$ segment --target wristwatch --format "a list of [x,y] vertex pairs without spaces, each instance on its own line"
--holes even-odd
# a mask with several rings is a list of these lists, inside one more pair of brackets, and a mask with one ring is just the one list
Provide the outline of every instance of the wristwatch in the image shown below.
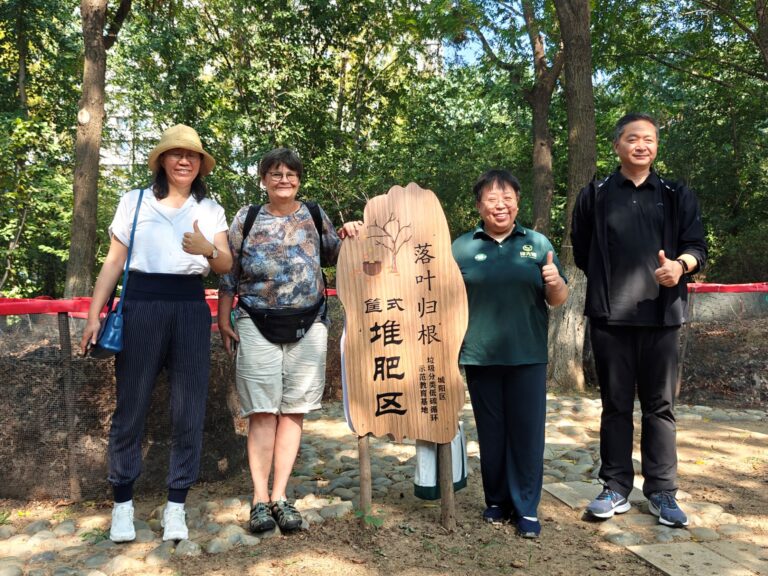
[[209,260],[216,259],[218,256],[218,251],[215,245],[214,244],[213,249],[211,255],[205,257]]
[[683,269],[683,273],[686,274],[689,272],[689,267],[687,263],[684,259],[680,258],[675,261],[680,264]]

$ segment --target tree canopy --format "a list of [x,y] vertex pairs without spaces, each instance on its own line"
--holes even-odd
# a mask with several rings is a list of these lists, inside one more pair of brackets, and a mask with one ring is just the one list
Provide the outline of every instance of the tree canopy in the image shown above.
[[[560,246],[566,225],[569,138],[566,77],[556,63],[564,45],[553,1],[411,0],[227,0],[135,0],[107,54],[104,129],[97,188],[96,261],[103,257],[109,244],[106,230],[121,192],[149,182],[146,156],[164,128],[181,121],[196,128],[218,163],[208,180],[210,194],[224,206],[229,219],[244,204],[263,201],[256,170],[261,155],[276,145],[295,148],[306,162],[302,194],[319,202],[337,223],[360,215],[367,198],[412,181],[437,193],[455,235],[477,222],[471,190],[474,179],[485,169],[504,166],[519,176],[523,187],[521,220],[529,226],[540,220],[533,207],[546,207],[550,237]],[[767,281],[768,199],[768,13],[764,0],[598,0],[592,3],[591,34],[597,176],[608,174],[617,164],[610,143],[613,123],[628,110],[656,115],[662,124],[658,170],[673,179],[684,179],[698,192],[712,251],[705,278],[715,282]],[[7,0],[0,7],[0,293],[5,296],[62,295],[70,249],[78,103],[83,94],[84,45],[80,12],[62,0]],[[549,69],[555,76],[543,132],[530,97]],[[551,146],[551,180],[542,179],[535,154],[542,138]],[[107,2],[106,22],[113,22],[125,3]]]

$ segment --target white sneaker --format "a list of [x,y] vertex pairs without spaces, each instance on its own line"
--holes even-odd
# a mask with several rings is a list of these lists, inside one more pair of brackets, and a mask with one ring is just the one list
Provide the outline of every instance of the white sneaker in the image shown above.
[[188,539],[189,535],[185,520],[186,515],[183,506],[178,506],[166,505],[161,524],[164,528],[163,541],[176,540],[184,540]]
[[110,540],[114,542],[124,542],[133,541],[136,536],[133,522],[134,516],[134,509],[132,501],[122,503],[115,503],[113,507],[112,514],[110,532]]

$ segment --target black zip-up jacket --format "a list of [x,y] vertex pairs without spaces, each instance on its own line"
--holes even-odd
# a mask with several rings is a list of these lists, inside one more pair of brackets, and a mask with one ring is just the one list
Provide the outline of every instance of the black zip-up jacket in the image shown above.
[[[581,190],[577,198],[573,213],[571,237],[575,263],[587,275],[587,288],[584,314],[590,318],[609,320],[611,315],[609,299],[611,276],[607,242],[606,193],[608,188],[606,184],[615,173],[600,181],[593,181]],[[667,181],[659,177],[664,201],[663,248],[668,258],[675,258],[684,253],[694,256],[698,263],[696,270],[702,269],[706,263],[707,249],[698,200],[693,192],[685,184]],[[687,289],[688,275],[684,274],[677,286],[669,288],[660,286],[659,326],[677,326],[684,323],[687,305]]]

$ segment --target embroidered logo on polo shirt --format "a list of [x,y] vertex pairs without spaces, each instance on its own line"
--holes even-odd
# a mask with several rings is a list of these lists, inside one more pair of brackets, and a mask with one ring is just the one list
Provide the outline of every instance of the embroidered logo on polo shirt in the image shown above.
[[487,259],[487,255],[483,253],[479,253],[474,256],[474,260],[480,262],[484,261]]
[[526,244],[522,246],[522,250],[520,253],[520,257],[525,258],[537,259],[538,258],[537,254],[534,250],[532,245]]

